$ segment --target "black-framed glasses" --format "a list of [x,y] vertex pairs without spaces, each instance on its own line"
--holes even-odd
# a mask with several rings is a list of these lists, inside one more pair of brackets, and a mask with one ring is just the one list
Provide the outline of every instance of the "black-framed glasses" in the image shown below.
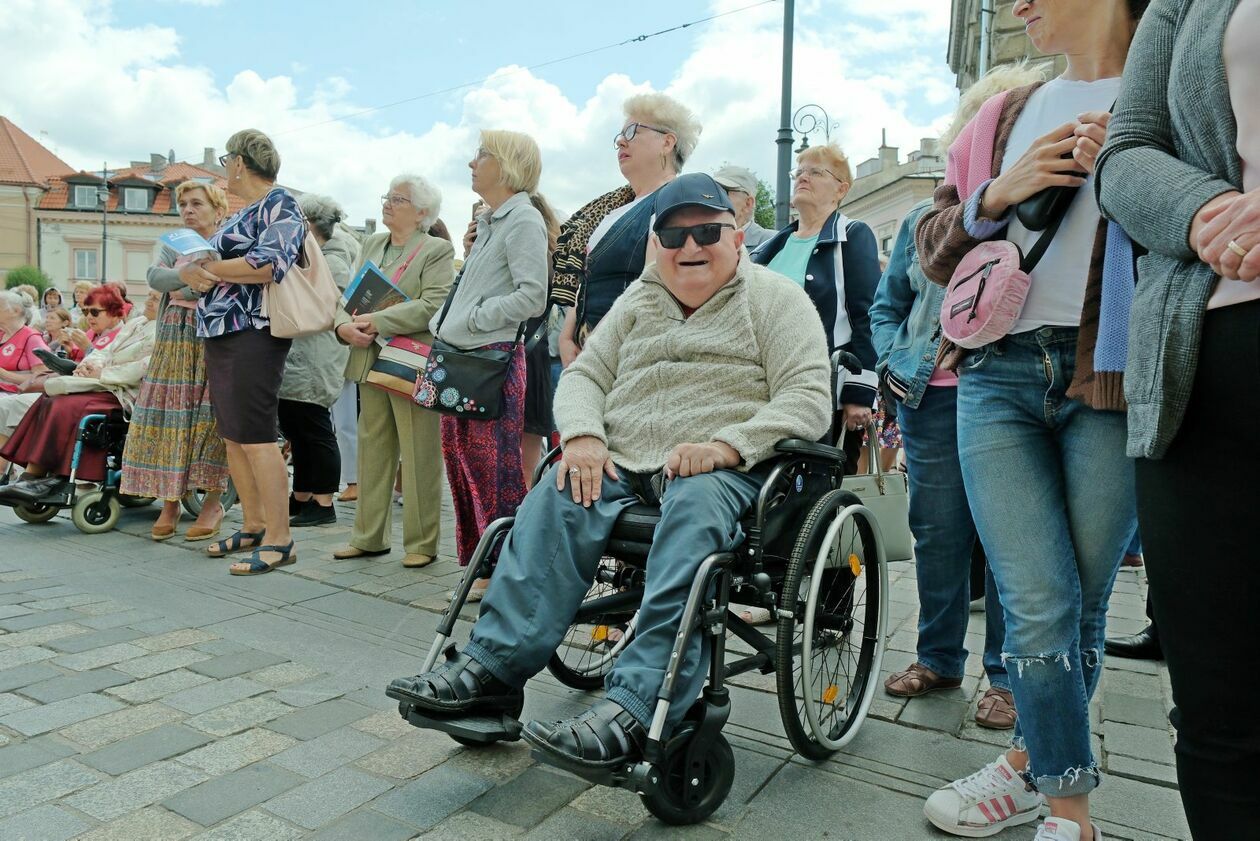
[[633,141],[639,129],[647,129],[664,135],[672,133],[669,130],[637,122],[632,122],[624,127],[613,139],[614,148],[618,147],[620,141],[623,140],[628,144]]
[[727,228],[734,230],[736,226],[732,224],[711,222],[685,227],[666,227],[659,230],[657,234],[661,247],[670,250],[682,248],[685,244],[688,237],[692,238],[698,247],[712,245],[719,241],[722,235],[722,229]]
[[220,166],[226,168],[229,162],[232,158],[237,157],[237,153],[231,153],[229,152],[219,156],[218,161]]

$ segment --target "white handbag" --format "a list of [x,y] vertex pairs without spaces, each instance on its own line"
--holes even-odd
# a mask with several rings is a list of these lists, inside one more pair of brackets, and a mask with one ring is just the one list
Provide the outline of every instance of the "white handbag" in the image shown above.
[[[878,436],[873,424],[868,427],[868,463],[872,472],[848,476],[842,480],[842,488],[855,494],[874,515],[879,525],[887,562],[912,560],[914,543],[908,520],[908,485],[907,476],[899,471],[884,472],[879,457]],[[842,430],[838,447],[842,449],[846,430]]]

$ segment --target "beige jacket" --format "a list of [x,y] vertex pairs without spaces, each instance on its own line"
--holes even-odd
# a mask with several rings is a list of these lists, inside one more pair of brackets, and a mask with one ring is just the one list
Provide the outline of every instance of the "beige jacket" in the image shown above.
[[116,397],[126,412],[130,413],[139,394],[141,382],[146,374],[154,344],[156,323],[141,317],[124,323],[115,339],[104,348],[94,350],[84,358],[83,363],[93,362],[101,366],[99,377],[84,377],[71,375],[49,378],[45,384],[45,392],[50,395],[91,392],[110,392]]
[[827,342],[817,311],[808,295],[792,281],[743,257],[732,280],[687,319],[651,264],[616,302],[560,380],[553,411],[564,442],[586,434],[605,440],[614,463],[630,471],[651,472],[662,468],[670,451],[678,444],[722,441],[741,453],[743,471],[773,455],[775,443],[788,437],[817,441],[829,428],[832,400]]
[[[403,248],[397,264],[405,260],[418,246],[422,246],[398,282],[400,289],[412,299],[392,307],[375,316],[374,321],[383,337],[408,336],[426,343],[433,342],[428,327],[430,320],[445,300],[454,279],[454,248],[448,241],[417,231]],[[345,379],[362,383],[380,351],[380,346],[374,343],[366,348],[352,347],[345,371]],[[369,260],[379,266],[390,234],[385,232],[365,238],[354,274]],[[334,328],[351,321],[351,317],[339,308],[336,314]],[[395,266],[381,267],[385,275],[391,279]]]

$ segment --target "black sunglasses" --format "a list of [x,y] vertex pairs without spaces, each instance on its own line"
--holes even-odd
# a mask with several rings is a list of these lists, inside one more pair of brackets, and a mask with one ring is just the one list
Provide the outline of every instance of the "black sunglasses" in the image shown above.
[[657,234],[661,247],[668,249],[678,249],[684,246],[689,235],[694,240],[697,246],[705,246],[712,245],[720,240],[723,228],[735,229],[735,225],[727,223],[714,223],[710,222],[686,227],[666,227],[659,230]]
[[87,316],[97,317],[107,312],[107,310],[102,308],[88,307],[82,310]]

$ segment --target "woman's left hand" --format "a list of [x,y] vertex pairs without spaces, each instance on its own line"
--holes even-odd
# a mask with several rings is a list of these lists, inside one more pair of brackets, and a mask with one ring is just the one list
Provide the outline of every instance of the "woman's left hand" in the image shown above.
[[842,404],[843,423],[847,431],[857,431],[863,429],[871,423],[872,411],[871,407],[858,404]]
[[1094,174],[1098,155],[1105,142],[1109,122],[1112,116],[1110,112],[1087,112],[1079,115],[1079,124],[1074,132],[1077,139],[1076,145],[1072,152],[1073,159],[1090,174]]
[[1260,189],[1254,189],[1237,197],[1202,227],[1197,242],[1193,243],[1201,259],[1223,278],[1248,282],[1260,279]]
[[356,317],[353,323],[356,328],[369,336],[375,336],[379,335],[379,330],[375,326],[371,315],[361,315]]
[[98,377],[101,371],[101,366],[94,361],[84,361],[77,366],[73,373],[75,376],[86,377]]

